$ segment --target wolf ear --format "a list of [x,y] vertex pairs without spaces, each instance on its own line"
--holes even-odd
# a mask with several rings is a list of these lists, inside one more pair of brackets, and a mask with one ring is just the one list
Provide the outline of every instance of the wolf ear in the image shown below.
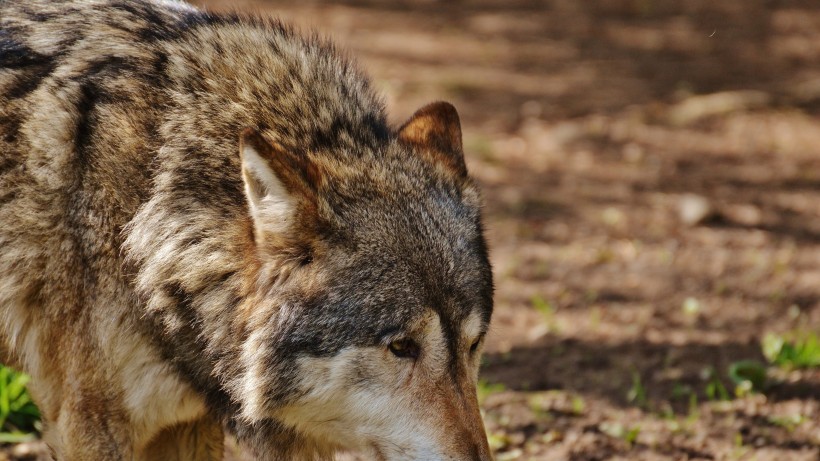
[[435,163],[445,166],[459,177],[466,177],[467,171],[463,155],[461,126],[458,114],[454,106],[447,102],[439,101],[427,105],[418,110],[399,130],[398,137],[400,141],[414,146]]
[[308,168],[306,160],[295,155],[278,145],[267,142],[257,131],[249,128],[243,131],[240,136],[240,152],[242,173],[250,214],[253,220],[257,242],[261,241],[264,236],[276,235],[283,236],[293,223],[298,205],[311,196],[311,188],[308,182]]

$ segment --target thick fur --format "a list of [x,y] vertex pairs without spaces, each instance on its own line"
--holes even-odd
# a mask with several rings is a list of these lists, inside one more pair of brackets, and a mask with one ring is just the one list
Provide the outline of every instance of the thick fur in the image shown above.
[[[457,114],[443,102],[426,107],[398,131],[386,125],[383,107],[364,76],[331,46],[316,38],[304,39],[276,21],[205,13],[176,2],[0,0],[0,344],[1,360],[33,375],[31,390],[44,415],[44,437],[58,460],[220,459],[223,428],[265,460],[329,458],[337,448],[359,449],[385,460],[490,460],[475,396],[478,350],[492,312],[492,280],[480,222],[478,195],[464,168]],[[418,345],[419,353],[409,359],[391,352],[392,341],[406,338]]]

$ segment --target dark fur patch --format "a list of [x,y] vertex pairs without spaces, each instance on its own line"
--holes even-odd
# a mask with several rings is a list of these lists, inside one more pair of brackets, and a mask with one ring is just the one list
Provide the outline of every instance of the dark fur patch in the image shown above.
[[[0,133],[2,133],[3,139],[6,143],[12,144],[16,142],[22,122],[19,118],[9,117],[0,117]],[[2,163],[3,167],[0,167],[0,175],[9,169],[10,169],[12,164],[16,166],[16,162],[13,163],[11,159],[5,159]]]
[[[163,291],[174,300],[173,315],[177,316],[182,322],[183,327],[171,336],[162,328],[153,328],[146,330],[149,335],[159,340],[162,357],[173,364],[193,387],[205,397],[206,403],[211,410],[221,415],[231,414],[231,409],[235,409],[236,404],[218,384],[214,382],[209,370],[213,367],[212,356],[199,352],[208,348],[207,339],[203,334],[203,323],[193,304],[194,295],[186,291],[178,281],[167,282],[163,287]],[[157,325],[161,325],[161,319],[155,319]],[[193,349],[191,345],[199,346]]]
[[78,114],[74,137],[74,143],[76,159],[76,167],[79,169],[84,169],[88,167],[90,162],[88,148],[90,144],[96,121],[95,107],[98,99],[98,93],[96,85],[91,82],[85,82],[80,89],[80,97],[77,102]]
[[8,69],[18,69],[38,65],[48,64],[51,58],[36,52],[27,47],[14,39],[8,31],[0,29],[0,67]]
[[47,78],[51,75],[55,67],[55,61],[49,61],[28,68],[26,72],[17,76],[14,83],[8,87],[3,96],[10,100],[15,99],[20,99],[24,98],[39,87],[43,82]]
[[0,68],[19,71],[14,83],[7,87],[1,96],[10,100],[23,98],[38,87],[53,71],[56,66],[56,58],[38,53],[34,51],[15,40],[7,30],[0,29]]
[[[57,13],[49,12],[36,11],[29,8],[21,8],[21,10],[26,16],[29,20],[37,22],[43,22],[52,21],[58,18],[59,16]],[[63,11],[63,14],[67,14],[74,9],[71,8],[66,8],[67,11]]]

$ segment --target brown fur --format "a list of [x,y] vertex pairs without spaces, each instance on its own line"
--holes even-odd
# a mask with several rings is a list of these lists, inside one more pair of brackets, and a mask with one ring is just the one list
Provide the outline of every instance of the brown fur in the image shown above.
[[[422,109],[397,131],[386,125],[383,107],[364,76],[329,44],[315,38],[303,38],[276,21],[236,16],[214,16],[173,1],[13,1],[0,2],[0,359],[32,374],[31,391],[44,416],[44,438],[59,460],[220,459],[223,430],[234,435],[261,459],[325,459],[339,447],[362,450],[389,460],[490,460],[475,394],[480,340],[488,326],[492,310],[492,279],[481,225],[478,192],[465,171],[458,114],[448,103],[435,103]],[[421,352],[411,359],[391,351],[392,340],[410,340]]]

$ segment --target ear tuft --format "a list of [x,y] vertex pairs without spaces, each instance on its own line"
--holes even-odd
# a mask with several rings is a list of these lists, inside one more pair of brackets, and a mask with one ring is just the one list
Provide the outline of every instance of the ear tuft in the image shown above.
[[463,155],[461,126],[458,114],[454,106],[447,102],[439,101],[427,105],[418,110],[399,130],[398,135],[399,140],[420,149],[434,161],[442,164],[447,167],[460,177],[466,177],[467,173]]

